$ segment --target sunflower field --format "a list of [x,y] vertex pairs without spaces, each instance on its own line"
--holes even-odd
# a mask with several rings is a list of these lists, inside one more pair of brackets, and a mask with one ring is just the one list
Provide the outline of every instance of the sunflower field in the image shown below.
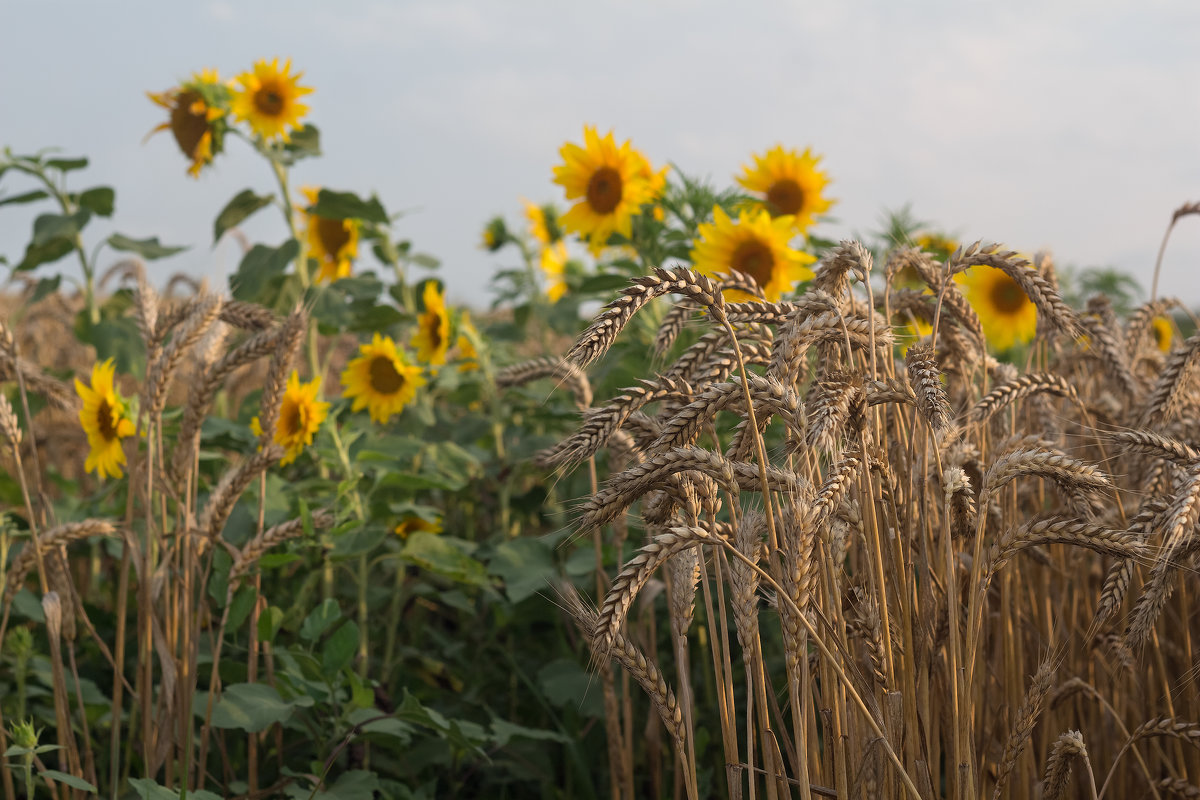
[[[180,151],[179,192],[239,147],[261,158],[254,184],[213,210],[213,242],[236,239],[241,261],[227,279],[179,274],[153,281],[146,267],[190,247],[117,233],[98,240],[88,222],[117,216],[113,187],[89,185],[86,157],[0,152],[0,206],[37,209],[29,240],[0,244],[0,604],[0,794],[16,798],[431,800],[435,798],[1000,798],[1200,797],[1200,702],[1191,599],[1200,558],[1200,340],[1191,311],[1114,271],[1057,268],[1051,254],[956,237],[898,210],[880,231],[839,242],[821,237],[836,202],[821,155],[795,145],[769,145],[718,185],[656,163],[615,133],[590,126],[547,158],[546,200],[480,222],[480,247],[496,261],[490,308],[455,307],[455,273],[399,235],[383,198],[294,180],[322,150],[302,71],[279,58],[259,61],[230,80],[209,69],[149,98],[162,112],[157,141]],[[244,232],[250,218],[274,232],[258,243]],[[1169,225],[1200,211],[1184,204]]]

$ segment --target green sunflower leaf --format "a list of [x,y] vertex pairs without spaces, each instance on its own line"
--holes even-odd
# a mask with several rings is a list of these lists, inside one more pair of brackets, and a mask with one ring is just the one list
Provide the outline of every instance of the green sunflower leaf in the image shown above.
[[9,205],[24,204],[37,201],[49,197],[48,193],[42,190],[33,190],[21,194],[0,198],[0,206]]
[[106,217],[111,216],[114,210],[115,198],[115,192],[111,187],[101,186],[86,190],[80,194],[75,199],[80,206],[88,209],[99,216]]
[[66,172],[86,168],[89,162],[86,157],[81,157],[77,158],[59,158],[49,159],[44,163],[47,168],[57,169]]
[[389,224],[389,219],[385,210],[378,198],[373,196],[367,201],[350,192],[339,192],[321,188],[316,203],[308,209],[308,213],[328,219],[360,219],[383,225]]
[[115,233],[107,239],[108,245],[118,251],[132,252],[147,260],[153,260],[173,255],[189,248],[183,246],[170,246],[161,244],[156,236],[140,240],[134,239],[119,233]]
[[226,231],[242,222],[256,212],[270,203],[273,199],[273,195],[258,195],[251,189],[245,189],[232,198],[222,211],[218,215],[214,224],[214,245]]

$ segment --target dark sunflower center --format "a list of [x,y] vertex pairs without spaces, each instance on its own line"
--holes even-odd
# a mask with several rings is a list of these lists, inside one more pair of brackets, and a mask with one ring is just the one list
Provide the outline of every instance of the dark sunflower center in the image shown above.
[[588,204],[595,213],[602,214],[608,214],[613,212],[622,200],[623,183],[618,171],[611,167],[602,167],[593,174],[588,183],[586,195]]
[[747,274],[754,278],[764,288],[771,282],[774,264],[774,257],[770,248],[757,238],[740,243],[735,250],[731,259],[730,266],[734,269]]
[[405,386],[405,378],[396,369],[391,359],[383,356],[372,359],[369,369],[371,387],[379,394],[388,395],[395,394]]
[[298,434],[301,430],[302,425],[301,418],[301,412],[299,403],[286,401],[281,405],[280,414],[279,426],[284,435],[291,436]]
[[210,126],[204,112],[194,113],[192,108],[201,99],[196,92],[189,90],[177,95],[170,117],[170,128],[180,148],[187,157],[193,157],[203,137],[209,130]]
[[102,399],[97,410],[97,422],[100,435],[106,441],[111,441],[117,438],[117,424],[116,415],[113,408],[106,399]]
[[1152,327],[1152,331],[1154,336],[1156,346],[1159,350],[1164,351],[1168,350],[1169,337],[1170,333],[1168,328],[1164,325],[1155,323]]
[[1011,314],[1020,311],[1029,300],[1019,285],[1008,275],[1003,275],[997,279],[993,285],[990,297],[993,307],[1001,313]]
[[803,208],[805,196],[803,190],[796,181],[786,178],[774,182],[767,191],[767,201],[779,215],[795,215]]
[[441,347],[443,340],[440,325],[441,320],[439,315],[435,313],[430,313],[425,316],[424,321],[426,331],[430,342],[435,350]]
[[350,234],[347,230],[343,220],[318,217],[316,223],[318,236],[324,250],[331,258],[336,259],[341,249],[349,242]]
[[254,104],[257,110],[261,113],[268,116],[278,116],[282,114],[285,106],[285,100],[284,96],[272,87],[262,87],[255,92],[254,97]]

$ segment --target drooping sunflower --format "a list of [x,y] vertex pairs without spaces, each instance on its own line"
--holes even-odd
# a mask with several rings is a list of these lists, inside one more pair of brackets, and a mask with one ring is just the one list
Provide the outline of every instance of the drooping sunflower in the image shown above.
[[742,211],[735,222],[722,208],[715,206],[713,223],[703,223],[698,228],[699,240],[690,254],[696,271],[711,276],[728,275],[732,269],[752,276],[763,289],[767,300],[775,302],[798,281],[813,278],[813,273],[806,265],[816,261],[811,254],[791,248],[789,243],[795,231],[791,217],[772,217],[764,210]]
[[1151,323],[1151,327],[1157,349],[1161,352],[1166,353],[1170,351],[1172,343],[1173,333],[1173,328],[1170,321],[1166,317],[1158,316],[1153,319]]
[[[292,371],[281,404],[273,441],[285,448],[285,455],[280,461],[281,466],[293,462],[306,446],[311,445],[317,430],[327,416],[331,403],[317,400],[320,379],[315,379],[307,384],[301,384],[298,372]],[[251,427],[256,436],[263,436],[263,430],[259,420],[257,416],[251,420]]]
[[433,522],[415,514],[408,514],[394,527],[394,532],[403,539],[416,532],[428,532],[434,534],[439,534],[443,532],[442,517],[437,517]]
[[227,129],[226,119],[229,103],[229,90],[220,80],[217,71],[205,69],[193,75],[191,80],[160,93],[146,92],[149,99],[169,111],[169,120],[154,128],[151,134],[169,129],[181,151],[192,162],[187,172],[193,177],[198,177],[203,167],[211,163],[215,155],[223,150],[224,135]]
[[446,364],[446,356],[450,343],[450,322],[445,303],[444,296],[434,281],[427,281],[423,293],[424,311],[418,316],[418,330],[413,339],[419,361],[432,365]]
[[297,128],[301,119],[310,109],[298,99],[313,92],[313,88],[300,86],[299,81],[303,73],[291,74],[291,61],[287,59],[281,70],[276,57],[270,62],[263,60],[256,61],[252,71],[242,73],[236,79],[241,88],[234,95],[232,109],[235,116],[239,121],[247,121],[253,131],[266,140],[280,138],[285,142],[290,141],[289,129]]
[[551,203],[540,205],[524,200],[524,214],[529,223],[528,227],[529,233],[538,243],[544,246],[552,244],[560,240],[562,236],[557,210]]
[[1017,282],[1001,269],[988,266],[976,266],[960,274],[967,300],[979,316],[989,348],[1000,353],[1019,343],[1027,343],[1036,335],[1037,318],[1036,306]]
[[468,313],[465,309],[461,314],[459,326],[460,333],[456,342],[459,361],[458,372],[465,372],[479,370],[478,353],[472,339],[478,339],[479,334],[471,322]]
[[765,207],[773,217],[791,216],[796,230],[802,233],[814,224],[816,215],[828,210],[834,202],[821,194],[829,182],[827,175],[816,168],[821,156],[814,156],[807,147],[803,153],[777,145],[761,156],[753,154],[754,166],[743,166],[743,174],[737,178],[738,182],[749,191],[761,194]]
[[557,302],[566,292],[568,287],[565,278],[565,269],[569,256],[565,242],[561,241],[543,248],[539,259],[540,267],[546,280],[546,294],[551,302]]
[[[319,216],[306,209],[305,214],[309,255],[318,261],[319,270],[315,280],[332,282],[350,276],[352,263],[357,256],[360,224],[354,219],[333,219]],[[300,189],[309,203],[309,210],[317,203],[320,187],[304,187]]]
[[414,400],[418,388],[427,382],[422,376],[420,367],[410,364],[391,338],[375,333],[371,342],[360,346],[360,355],[349,362],[341,377],[345,398],[354,400],[351,410],[356,412],[366,407],[373,422],[383,424]]
[[127,461],[120,441],[135,434],[135,425],[130,418],[126,402],[114,388],[114,365],[112,359],[94,365],[89,387],[76,378],[75,388],[84,405],[78,417],[88,440],[89,452],[85,462],[85,472],[96,472],[101,479],[106,477],[121,478],[123,474],[121,468]]
[[496,216],[487,223],[481,235],[481,248],[490,252],[496,252],[509,242],[510,237],[503,217]]
[[627,142],[617,147],[611,131],[601,139],[594,126],[584,126],[584,147],[568,142],[559,151],[565,163],[554,168],[554,182],[563,186],[567,200],[578,200],[559,221],[564,229],[589,239],[592,249],[598,251],[614,232],[629,238],[632,228],[632,218],[639,212],[642,205],[653,201],[657,194],[657,179],[647,160]]

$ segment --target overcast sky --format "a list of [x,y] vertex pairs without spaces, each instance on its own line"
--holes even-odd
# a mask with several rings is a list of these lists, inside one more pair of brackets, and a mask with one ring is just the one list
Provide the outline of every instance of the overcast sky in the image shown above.
[[[875,228],[884,211],[910,203],[916,214],[968,239],[996,240],[1026,251],[1049,247],[1060,264],[1121,267],[1148,287],[1156,251],[1173,208],[1200,197],[1200,2],[953,2],[707,3],[640,0],[613,3],[489,2],[332,3],[302,0],[283,2],[40,2],[7,2],[0,56],[0,142],[22,152],[52,145],[93,160],[79,188],[106,182],[117,189],[117,215],[84,236],[91,242],[111,230],[193,247],[158,268],[221,277],[239,260],[233,245],[210,248],[212,219],[230,196],[245,187],[273,191],[270,169],[238,140],[195,182],[169,133],[142,140],[164,115],[143,93],[164,90],[205,66],[231,78],[259,58],[290,57],[312,88],[310,120],[322,130],[325,157],[296,168],[294,181],[380,195],[390,211],[406,211],[396,234],[439,258],[452,300],[483,304],[490,273],[513,260],[477,250],[481,226],[496,212],[520,220],[520,198],[562,201],[551,174],[563,141],[581,141],[585,122],[632,140],[656,165],[671,160],[689,173],[728,183],[753,153],[779,143],[823,154],[838,222],[818,229],[829,238]],[[1166,254],[1161,292],[1200,303],[1200,217],[1181,220]],[[34,208],[0,208],[0,253],[20,259]],[[266,213],[246,232],[272,244],[284,239],[282,221]],[[20,188],[5,177],[0,194]]]

